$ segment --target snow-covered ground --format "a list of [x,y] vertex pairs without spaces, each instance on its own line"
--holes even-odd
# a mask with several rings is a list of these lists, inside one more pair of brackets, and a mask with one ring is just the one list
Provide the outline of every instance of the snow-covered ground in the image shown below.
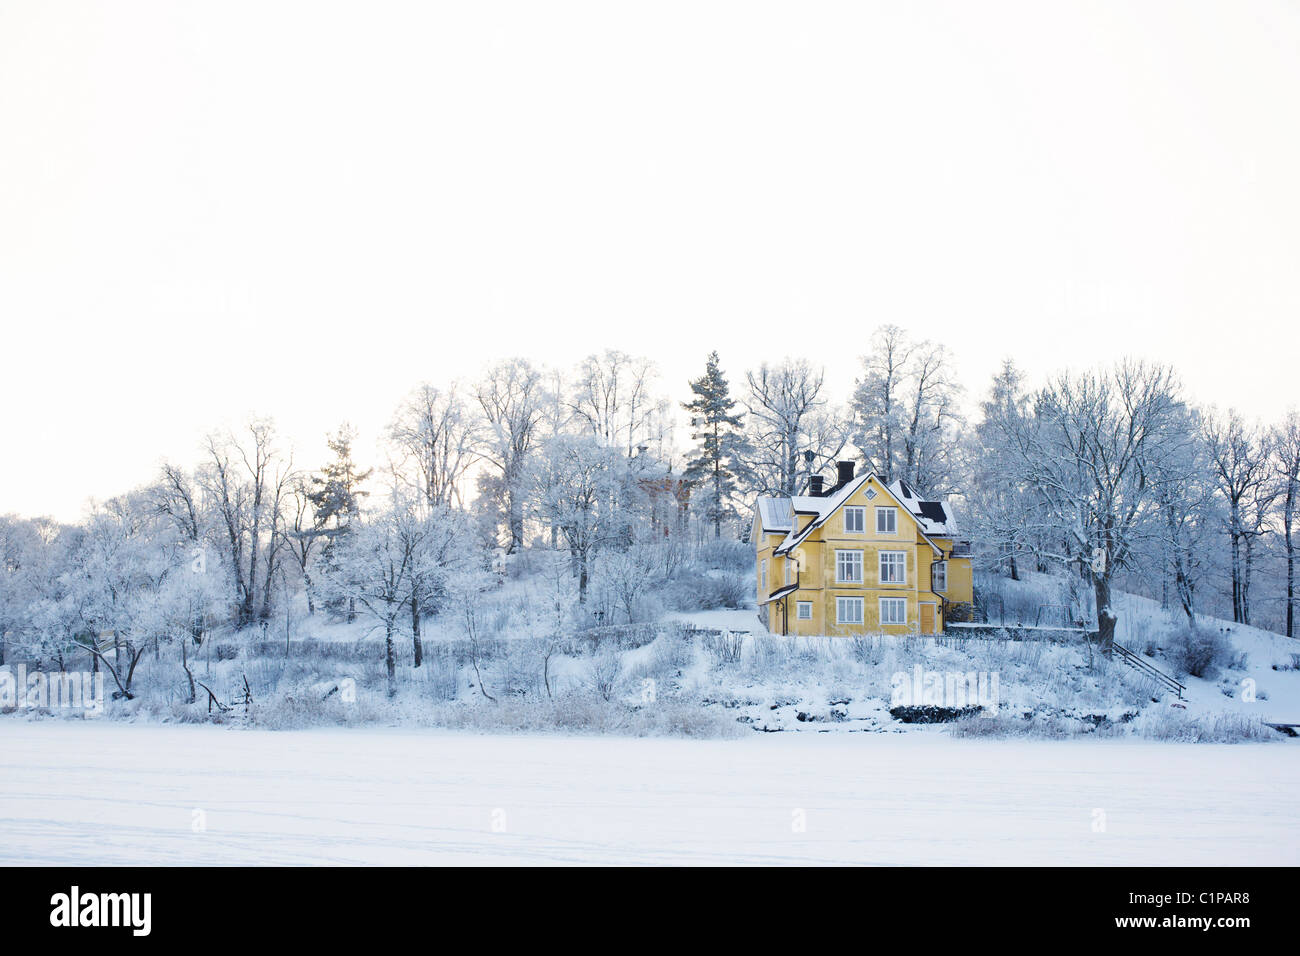
[[[1222,670],[1211,680],[1182,675],[1178,678],[1186,687],[1186,707],[1191,712],[1212,713],[1227,712],[1244,714],[1279,723],[1300,723],[1300,669],[1295,665],[1300,656],[1300,641],[1252,626],[1205,617],[1200,622],[1205,626],[1221,630],[1231,642],[1235,654],[1245,654],[1243,667]],[[1119,613],[1116,640],[1140,654],[1147,643],[1162,644],[1168,631],[1185,620],[1180,612],[1170,613],[1162,610],[1158,602],[1132,594],[1116,591],[1116,606]],[[1167,661],[1153,658],[1155,666],[1172,671]],[[1242,682],[1253,681],[1248,694]]]
[[47,720],[5,722],[0,738],[0,864],[568,864],[585,863],[1211,865],[1300,865],[1300,747],[1289,745],[1180,745],[1121,740],[957,740],[938,733],[750,736],[726,741],[492,736],[395,730],[337,730],[283,733],[202,726],[159,726]]

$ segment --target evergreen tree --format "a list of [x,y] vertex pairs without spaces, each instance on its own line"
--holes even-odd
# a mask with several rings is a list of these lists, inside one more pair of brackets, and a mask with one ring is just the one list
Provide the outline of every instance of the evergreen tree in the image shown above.
[[743,448],[741,416],[733,413],[736,402],[731,398],[728,383],[719,366],[718,352],[712,351],[708,357],[704,375],[689,384],[696,397],[682,407],[691,414],[692,439],[699,443],[695,452],[688,460],[685,476],[688,480],[708,482],[709,492],[706,516],[714,525],[715,537],[720,537],[722,521],[734,513],[730,503],[735,491],[739,455]]
[[355,439],[355,431],[345,423],[336,434],[327,438],[327,443],[334,456],[334,460],[325,465],[311,480],[312,489],[307,496],[316,510],[316,521],[332,536],[344,532],[360,511],[361,500],[369,494],[360,487],[370,476],[373,470],[359,471],[352,457],[352,445]]
[[[311,488],[307,495],[315,510],[315,523],[325,541],[321,556],[327,569],[334,567],[339,539],[347,534],[353,521],[359,517],[362,501],[369,493],[360,487],[372,474],[373,469],[359,471],[352,457],[352,445],[356,437],[355,430],[345,423],[334,435],[327,437],[327,443],[334,456],[311,480]],[[350,598],[346,614],[349,623],[355,616],[355,600]]]

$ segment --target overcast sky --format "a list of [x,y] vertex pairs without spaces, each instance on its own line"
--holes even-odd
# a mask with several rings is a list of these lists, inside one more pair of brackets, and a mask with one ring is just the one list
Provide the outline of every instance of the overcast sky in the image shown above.
[[364,456],[403,393],[419,381],[472,377],[487,362],[513,354],[568,367],[587,352],[611,346],[655,358],[675,399],[715,347],[735,383],[746,367],[790,353],[825,363],[837,400],[846,397],[871,328],[892,321],[952,347],[963,382],[976,394],[1005,354],[1036,375],[1134,354],[1176,363],[1193,397],[1273,420],[1297,400],[1300,233],[1300,6],[1294,3],[622,3],[61,2],[0,0],[0,510],[76,519],[89,496],[110,496],[151,478],[162,457],[193,462],[202,433],[254,411],[272,415],[311,465],[324,457],[323,434],[347,417],[361,429]]

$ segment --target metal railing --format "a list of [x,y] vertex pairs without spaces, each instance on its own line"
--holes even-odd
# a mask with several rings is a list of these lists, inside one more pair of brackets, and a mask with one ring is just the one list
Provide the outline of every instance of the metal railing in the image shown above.
[[1153,678],[1156,682],[1167,690],[1174,692],[1179,700],[1184,700],[1183,693],[1186,686],[1164,672],[1155,667],[1141,657],[1117,642],[1112,642],[1113,650],[1119,657],[1122,662],[1146,676]]

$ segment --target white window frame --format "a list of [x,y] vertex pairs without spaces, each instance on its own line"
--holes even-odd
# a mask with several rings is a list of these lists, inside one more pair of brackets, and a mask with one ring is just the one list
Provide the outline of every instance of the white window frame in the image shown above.
[[[907,585],[907,555],[906,551],[882,550],[878,554],[878,580],[880,584],[892,584]],[[896,580],[885,576],[886,557],[892,558],[896,556],[899,560],[900,578]],[[891,559],[890,564],[895,564]]]
[[795,583],[795,573],[797,566],[793,557],[787,557],[785,563],[785,584],[790,584]]
[[[893,597],[881,597],[879,600],[879,621],[882,626],[889,625],[891,626],[907,624],[907,602],[906,598]],[[902,620],[887,620],[885,610],[886,606],[895,607],[901,604],[902,608]]]
[[[836,549],[836,584],[864,584],[864,570],[863,551],[858,549]],[[856,555],[857,579],[842,577],[842,556]]]
[[[836,601],[836,624],[863,624],[865,610],[863,597],[837,596]],[[857,619],[846,619],[843,612],[845,607],[857,606]]]
[[[894,536],[898,534],[898,511],[897,507],[891,506],[877,506],[875,509],[876,531],[876,535],[887,535]],[[881,519],[886,515],[892,515],[892,529],[881,527]]]
[[767,580],[768,566],[767,559],[760,559],[759,587],[760,596],[766,597],[767,585]]
[[798,601],[796,604],[796,619],[811,621],[813,618],[813,602],[809,601]]
[[[861,535],[865,533],[865,514],[866,508],[863,506],[846,506],[843,510],[843,526],[845,534]],[[850,528],[849,516],[851,512],[856,516],[858,528]]]
[[931,590],[936,593],[945,593],[947,590],[947,560],[939,560],[933,562],[931,566],[932,577],[931,580]]

